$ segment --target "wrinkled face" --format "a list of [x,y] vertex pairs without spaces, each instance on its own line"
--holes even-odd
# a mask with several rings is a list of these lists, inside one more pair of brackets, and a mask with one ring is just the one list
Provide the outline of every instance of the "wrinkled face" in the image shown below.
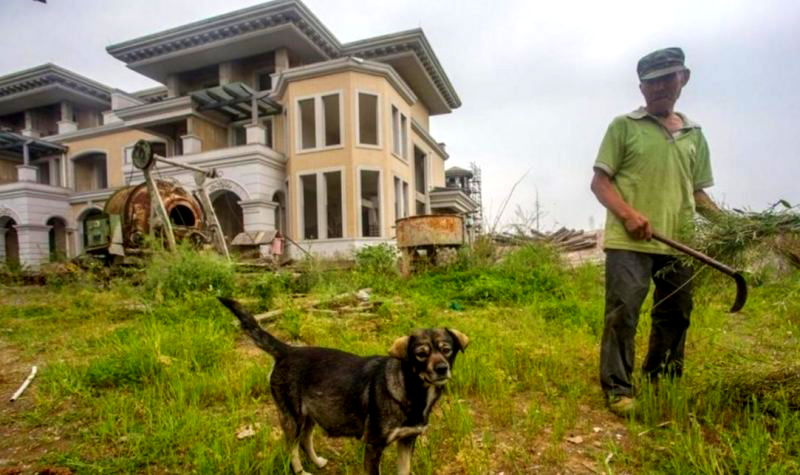
[[395,357],[406,360],[411,366],[413,372],[419,376],[425,384],[430,385],[443,386],[451,377],[451,369],[453,365],[458,351],[463,351],[469,341],[467,337],[456,330],[441,328],[421,330],[409,336],[398,339],[391,348],[390,354]]
[[683,71],[670,74],[658,78],[642,81],[640,84],[640,90],[644,96],[648,112],[655,115],[660,116],[670,113],[679,97],[683,87],[688,81],[689,75],[689,71]]

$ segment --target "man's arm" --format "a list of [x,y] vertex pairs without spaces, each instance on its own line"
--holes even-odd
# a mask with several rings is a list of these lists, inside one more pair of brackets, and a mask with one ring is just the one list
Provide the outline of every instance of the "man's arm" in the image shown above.
[[703,189],[694,191],[695,208],[699,214],[710,221],[714,221],[716,218],[721,217],[724,213]]
[[624,200],[613,185],[611,177],[604,171],[598,168],[594,168],[595,172],[591,184],[591,189],[601,204],[609,210],[623,222],[626,229],[629,234],[636,239],[643,239],[650,240],[652,236],[652,228],[648,219],[628,204]]

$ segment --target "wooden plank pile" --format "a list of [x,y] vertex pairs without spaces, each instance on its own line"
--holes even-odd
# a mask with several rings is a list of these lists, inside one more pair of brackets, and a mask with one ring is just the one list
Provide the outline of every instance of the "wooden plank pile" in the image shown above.
[[572,252],[587,249],[595,248],[598,244],[598,234],[595,232],[586,232],[583,230],[574,230],[563,227],[553,232],[545,233],[532,229],[529,235],[511,234],[506,233],[500,234],[496,234],[492,237],[497,243],[502,244],[521,245],[529,243],[543,243],[555,246],[562,252]]

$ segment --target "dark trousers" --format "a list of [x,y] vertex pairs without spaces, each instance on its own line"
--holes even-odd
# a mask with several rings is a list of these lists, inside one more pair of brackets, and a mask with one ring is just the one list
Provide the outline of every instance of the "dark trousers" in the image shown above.
[[691,270],[674,257],[670,256],[621,250],[606,250],[606,285],[605,321],[601,344],[600,367],[600,378],[602,387],[606,395],[634,396],[631,378],[635,357],[634,341],[641,308],[649,290],[650,279],[655,283],[654,304],[651,314],[652,322],[648,353],[643,364],[643,374],[653,380],[662,374],[681,375],[682,371],[686,333],[689,326],[692,306],[691,284],[686,284],[691,278]]

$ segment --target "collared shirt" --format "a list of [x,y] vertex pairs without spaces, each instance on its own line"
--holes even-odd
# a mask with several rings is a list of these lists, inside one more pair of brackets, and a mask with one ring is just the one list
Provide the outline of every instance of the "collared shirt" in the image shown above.
[[[654,230],[667,237],[677,240],[684,240],[692,231],[695,211],[694,192],[712,186],[713,180],[707,143],[699,125],[680,113],[684,126],[673,134],[643,107],[628,114],[615,118],[610,125],[602,142],[594,167],[602,170],[610,176],[613,184],[625,202],[648,218]],[[609,211],[606,220],[604,248],[609,249],[619,249],[662,254],[676,254],[674,250],[656,241],[635,240],[627,232],[622,221]]]

